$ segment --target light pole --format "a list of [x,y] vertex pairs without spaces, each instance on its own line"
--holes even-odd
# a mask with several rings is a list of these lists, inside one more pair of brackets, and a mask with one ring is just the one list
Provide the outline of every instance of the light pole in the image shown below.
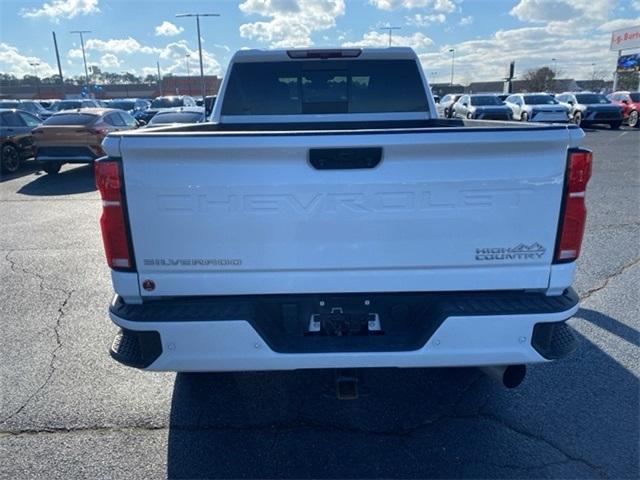
[[558,73],[557,68],[557,60],[556,58],[552,58],[553,66],[553,68],[554,76],[558,77],[557,76]]
[[163,94],[162,83],[162,79],[160,69],[159,61],[157,61],[157,71],[158,83],[158,87],[160,95],[161,97]]
[[380,30],[383,30],[388,31],[388,45],[391,46],[392,44],[392,31],[401,29],[401,27],[397,26],[389,26],[385,27],[380,27]]
[[200,17],[219,17],[221,14],[213,13],[185,13],[181,14],[177,14],[176,17],[180,18],[185,17],[196,17],[197,30],[199,55],[200,70],[202,97],[204,103],[206,94],[206,88],[204,76],[203,65],[203,60],[201,43],[200,22]]
[[186,52],[185,57],[186,66],[187,74],[187,78],[189,90],[189,95],[193,94],[192,93],[191,89],[190,74],[189,62],[190,54]]
[[30,62],[29,65],[33,67],[36,80],[36,83],[38,96],[39,98],[41,94],[40,87],[40,82],[39,80],[37,68],[40,64],[41,63],[35,62]]
[[87,88],[87,91],[89,88],[89,80],[88,71],[85,52],[84,41],[83,35],[86,33],[91,33],[91,31],[72,31],[69,33],[75,34],[79,34],[81,42],[81,45],[84,65],[85,75],[85,80]]
[[449,49],[449,51],[452,55],[451,72],[450,85],[452,86],[454,81],[454,77],[455,59],[455,50],[456,49],[453,48]]

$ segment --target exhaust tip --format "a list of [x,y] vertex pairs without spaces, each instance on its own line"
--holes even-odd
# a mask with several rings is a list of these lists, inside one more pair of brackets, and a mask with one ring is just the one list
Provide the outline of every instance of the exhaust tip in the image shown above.
[[518,387],[524,379],[526,375],[526,365],[512,365],[507,367],[504,371],[502,378],[502,383],[506,388],[511,389]]
[[482,367],[481,370],[487,375],[502,384],[505,388],[512,389],[518,387],[524,379],[526,375],[526,365],[511,365],[507,366],[492,366]]

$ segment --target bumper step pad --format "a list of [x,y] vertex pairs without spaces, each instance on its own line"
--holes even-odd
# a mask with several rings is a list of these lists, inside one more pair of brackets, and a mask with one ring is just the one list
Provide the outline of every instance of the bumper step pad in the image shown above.
[[539,323],[534,326],[532,341],[532,345],[537,352],[547,359],[552,360],[563,358],[570,354],[577,348],[578,342],[574,333],[570,326],[563,322],[554,322],[552,323]]
[[162,352],[162,348],[159,333],[155,331],[134,331],[125,329],[121,329],[114,339],[110,351],[111,356],[117,361],[125,365],[137,368],[146,368],[158,358]]

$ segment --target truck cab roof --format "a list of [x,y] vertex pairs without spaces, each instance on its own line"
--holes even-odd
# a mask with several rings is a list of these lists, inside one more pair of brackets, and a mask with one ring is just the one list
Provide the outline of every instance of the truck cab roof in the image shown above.
[[413,59],[417,58],[415,52],[410,47],[390,47],[386,48],[333,48],[311,49],[251,49],[241,50],[235,53],[230,63],[253,62],[282,61],[294,61],[302,59],[315,59],[319,60],[330,59],[352,59],[356,58],[360,60],[397,59]]

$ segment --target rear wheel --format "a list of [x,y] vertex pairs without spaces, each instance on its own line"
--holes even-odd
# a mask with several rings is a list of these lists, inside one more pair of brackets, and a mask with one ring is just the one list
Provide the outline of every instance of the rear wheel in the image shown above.
[[59,162],[45,162],[43,166],[43,170],[48,174],[58,174],[61,168],[62,164]]
[[611,129],[617,130],[618,129],[621,127],[621,123],[623,122],[614,122],[609,124]]
[[635,110],[630,112],[628,119],[628,125],[631,127],[638,127],[639,125],[638,111]]
[[573,117],[573,121],[576,125],[580,126],[582,122],[582,116],[581,112],[576,112]]
[[521,115],[521,121],[526,122],[529,120],[528,114],[527,112],[523,112]]
[[16,147],[12,145],[6,145],[2,147],[1,156],[1,164],[2,170],[9,173],[13,173],[17,171],[20,167],[21,163],[20,153]]

